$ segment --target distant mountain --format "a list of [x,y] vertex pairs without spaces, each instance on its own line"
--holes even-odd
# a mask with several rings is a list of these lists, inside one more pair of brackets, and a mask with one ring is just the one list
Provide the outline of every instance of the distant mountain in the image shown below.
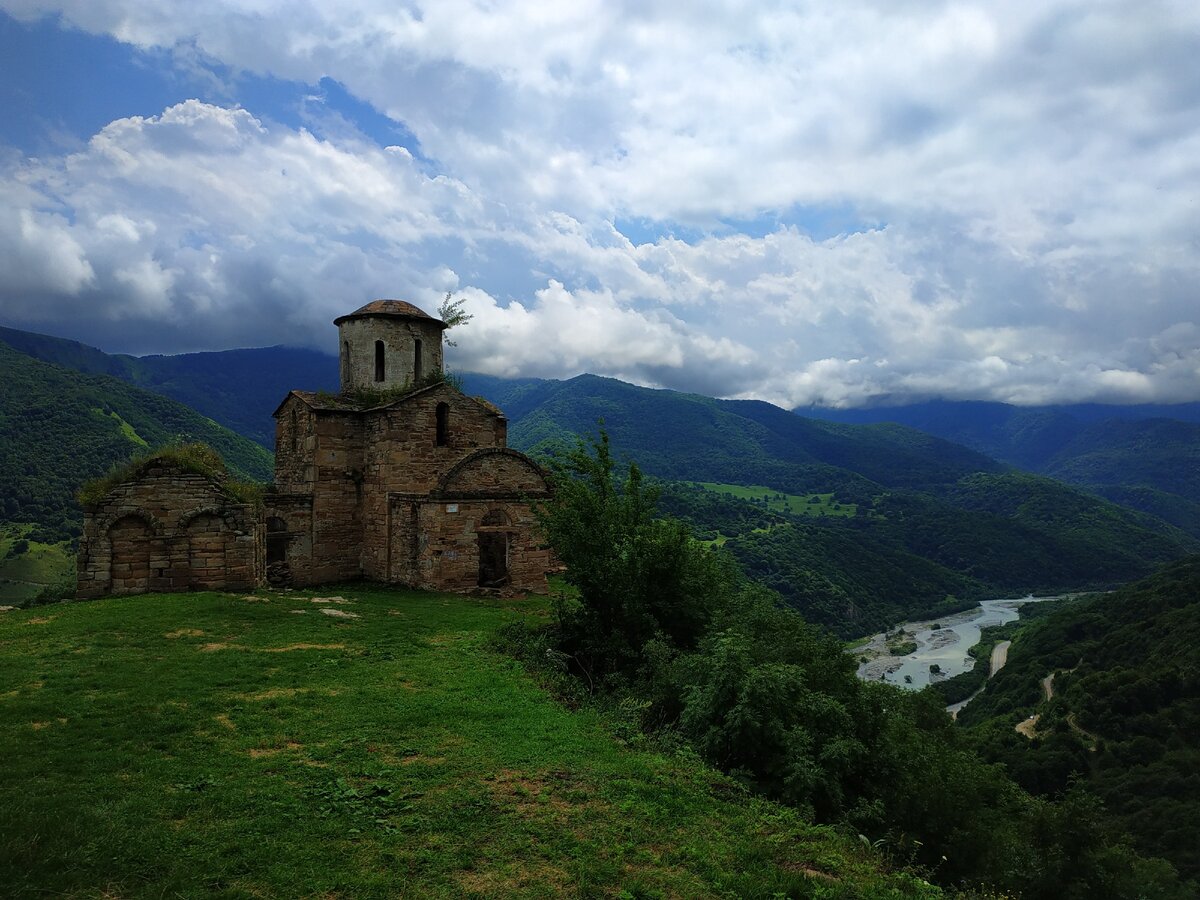
[[[1200,849],[1194,825],[1200,820],[1200,620],[1200,557],[1191,557],[1146,580],[1109,594],[1085,598],[1040,615],[1014,637],[1005,667],[987,685],[985,691],[960,713],[959,723],[968,726],[985,756],[1006,766],[1015,779],[1032,792],[1050,796],[1066,789],[1071,780],[1079,779],[1105,802],[1108,813],[1133,835],[1138,852],[1170,859],[1186,878],[1200,878]],[[1014,731],[1019,722],[1026,734]]]
[[665,390],[641,388],[615,379],[584,375],[565,381],[511,382],[468,374],[464,378],[466,392],[481,395],[504,409],[510,418],[509,444],[526,451],[544,448],[594,432],[601,419],[618,452],[636,460],[643,470],[666,479],[761,484],[793,492],[837,487],[848,498],[868,497],[880,487],[919,487],[950,482],[970,472],[999,472],[1004,468],[984,455],[910,429],[887,426],[860,428],[802,419],[769,404],[753,401],[728,401]]
[[1045,477],[1016,472],[977,452],[901,425],[856,426],[807,419],[762,402],[720,400],[635,386],[586,374],[567,381],[506,380],[467,375],[464,385],[510,412],[510,444],[537,453],[594,433],[601,418],[618,454],[636,461],[643,471],[666,481],[759,485],[791,495],[834,494],[839,502],[857,507],[855,516],[821,518],[746,510],[746,502],[682,488],[667,491],[665,509],[688,520],[698,531],[721,536],[749,574],[773,587],[811,619],[848,635],[882,627],[919,614],[940,615],[978,597],[1114,585],[1150,573],[1156,566],[1196,549],[1198,542],[1168,524]]
[[56,538],[79,534],[81,515],[73,496],[81,483],[141,450],[181,438],[204,441],[217,449],[236,474],[258,480],[270,480],[274,467],[268,451],[176,401],[149,391],[135,388],[108,374],[86,374],[33,358],[0,341],[0,491],[0,522],[37,524]]
[[799,415],[850,424],[899,423],[967,446],[1012,465],[1085,487],[1119,503],[1153,514],[1200,537],[1200,404],[1113,406],[1090,404],[1038,407],[1019,407],[998,403],[934,401],[908,406],[849,410],[797,409]]
[[0,327],[0,341],[32,357],[84,373],[111,375],[128,383],[175,399],[268,449],[274,450],[274,423],[271,415],[291,389],[338,390],[338,362],[335,356],[308,349],[276,347],[158,356],[111,355],[77,342]]

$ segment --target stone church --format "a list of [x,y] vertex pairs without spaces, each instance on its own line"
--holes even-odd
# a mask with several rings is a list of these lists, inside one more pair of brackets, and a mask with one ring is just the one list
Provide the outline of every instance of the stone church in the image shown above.
[[304,586],[360,578],[427,589],[454,591],[543,591],[552,559],[536,533],[533,504],[549,496],[545,474],[530,458],[506,447],[506,417],[486,400],[466,396],[442,377],[443,323],[403,300],[377,300],[335,320],[339,333],[341,391],[336,395],[293,390],[276,409],[275,480],[260,509],[238,502],[215,477],[188,472],[162,460],[150,460],[97,504],[87,507],[80,545],[78,596],[205,589],[245,590],[265,584]]

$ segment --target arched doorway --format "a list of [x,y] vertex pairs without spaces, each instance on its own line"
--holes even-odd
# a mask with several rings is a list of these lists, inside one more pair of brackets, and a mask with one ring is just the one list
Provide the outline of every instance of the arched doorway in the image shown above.
[[499,588],[510,582],[508,562],[509,546],[509,518],[503,510],[491,510],[483,517],[477,527],[477,535],[479,558],[478,587]]

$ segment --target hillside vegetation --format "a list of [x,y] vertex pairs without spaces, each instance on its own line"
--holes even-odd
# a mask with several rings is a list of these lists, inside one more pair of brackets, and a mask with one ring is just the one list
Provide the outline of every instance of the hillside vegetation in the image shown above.
[[997,403],[932,401],[908,406],[850,410],[797,410],[803,414],[838,422],[858,424],[900,423],[972,448],[1004,462],[1086,488],[1115,501],[1155,515],[1200,537],[1200,403],[1165,406],[1105,406],[1092,404],[1043,407],[1019,407]]
[[912,875],[888,873],[879,856],[855,837],[809,824],[794,810],[755,798],[690,755],[655,752],[628,727],[587,707],[573,713],[552,700],[511,660],[488,648],[490,636],[503,623],[546,615],[544,600],[503,602],[349,586],[322,600],[307,593],[150,595],[0,614],[0,884],[6,897],[121,896],[558,897],[562,896],[691,897],[934,898],[942,894]]
[[[1133,835],[1140,852],[1169,858],[1186,877],[1200,877],[1200,851],[1194,824],[1200,820],[1200,557],[1191,557],[1146,580],[1106,595],[1091,596],[1055,609],[1020,630],[1010,649],[1006,666],[959,716],[959,723],[969,726],[985,756],[1004,763],[1015,779],[1032,792],[1048,796],[1064,790],[1075,774],[1104,801],[1111,816]],[[1013,730],[1023,722],[1032,739]]]
[[137,453],[182,439],[203,441],[218,450],[235,474],[255,481],[270,480],[273,469],[272,456],[266,450],[179,403],[152,392],[134,388],[111,376],[83,374],[31,358],[0,342],[0,455],[0,522],[35,524],[42,529],[39,540],[51,542],[78,535],[82,517],[73,495],[82,483]]
[[133,385],[170,397],[269,450],[274,450],[274,423],[271,415],[290,390],[338,390],[337,357],[307,349],[276,347],[145,357],[106,353],[78,342],[0,327],[0,340],[27,355],[87,374],[109,375]]
[[1073,897],[1186,897],[1192,893],[1162,861],[1138,858],[1092,800],[1076,789],[1057,802],[1036,801],[969,751],[934,692],[914,693],[855,677],[855,663],[842,643],[779,604],[777,595],[741,579],[726,554],[693,541],[681,521],[655,516],[656,487],[647,484],[635,465],[617,469],[606,434],[569,454],[552,474],[553,498],[539,516],[546,537],[565,567],[565,580],[575,589],[554,603],[554,619],[540,628],[517,624],[504,630],[509,647],[535,671],[552,674],[567,697],[586,691],[637,714],[647,732],[687,742],[699,755],[761,792],[826,822],[837,822],[926,867],[930,878],[949,888],[984,889],[1033,900]]

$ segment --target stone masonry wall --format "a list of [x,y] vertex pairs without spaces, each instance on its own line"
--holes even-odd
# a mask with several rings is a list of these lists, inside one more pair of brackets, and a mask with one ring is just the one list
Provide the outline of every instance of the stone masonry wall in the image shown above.
[[317,440],[315,414],[304,401],[293,395],[283,404],[276,417],[275,462],[274,482],[278,490],[287,493],[308,493],[312,491],[316,475],[315,458]]
[[[441,324],[433,320],[426,321],[385,316],[370,316],[345,320],[339,327],[339,351],[342,362],[341,383],[343,393],[358,388],[390,388],[416,384],[415,348],[417,340],[421,342],[421,375],[426,376],[435,371],[441,371],[443,364]],[[381,340],[384,344],[385,379],[376,382],[375,342]]]
[[[417,393],[393,407],[367,413],[364,425],[364,454],[362,564],[364,577],[380,580],[396,580],[389,573],[389,494],[427,495],[452,468],[477,449],[503,446],[503,417],[447,385],[437,385]],[[438,445],[437,412],[439,404],[446,404],[444,444]],[[391,569],[395,570],[396,560],[393,548]]]
[[316,411],[315,479],[312,494],[312,584],[361,577],[363,466],[363,435],[361,414]]
[[78,597],[87,598],[105,595],[200,589],[249,590],[261,584],[264,560],[263,525],[258,510],[230,499],[214,480],[162,462],[146,469],[139,478],[116,487],[97,507],[86,510],[78,560]]
[[[264,519],[267,526],[266,541],[269,549],[272,541],[279,541],[284,555],[283,567],[267,559],[266,578],[268,583],[278,587],[308,585],[313,583],[313,551],[312,542],[313,520],[312,511],[313,499],[311,494],[284,494],[273,492],[267,494],[264,503]],[[271,526],[281,523],[282,531],[273,532]]]
[[[415,586],[428,589],[468,592],[479,590],[481,534],[500,532],[507,534],[507,550],[508,590],[546,592],[546,573],[552,566],[550,551],[541,541],[530,504],[517,501],[474,501],[454,503],[428,502],[420,504],[418,549],[413,582]],[[504,525],[490,526],[481,524],[489,514],[494,518],[498,512],[508,521]]]

